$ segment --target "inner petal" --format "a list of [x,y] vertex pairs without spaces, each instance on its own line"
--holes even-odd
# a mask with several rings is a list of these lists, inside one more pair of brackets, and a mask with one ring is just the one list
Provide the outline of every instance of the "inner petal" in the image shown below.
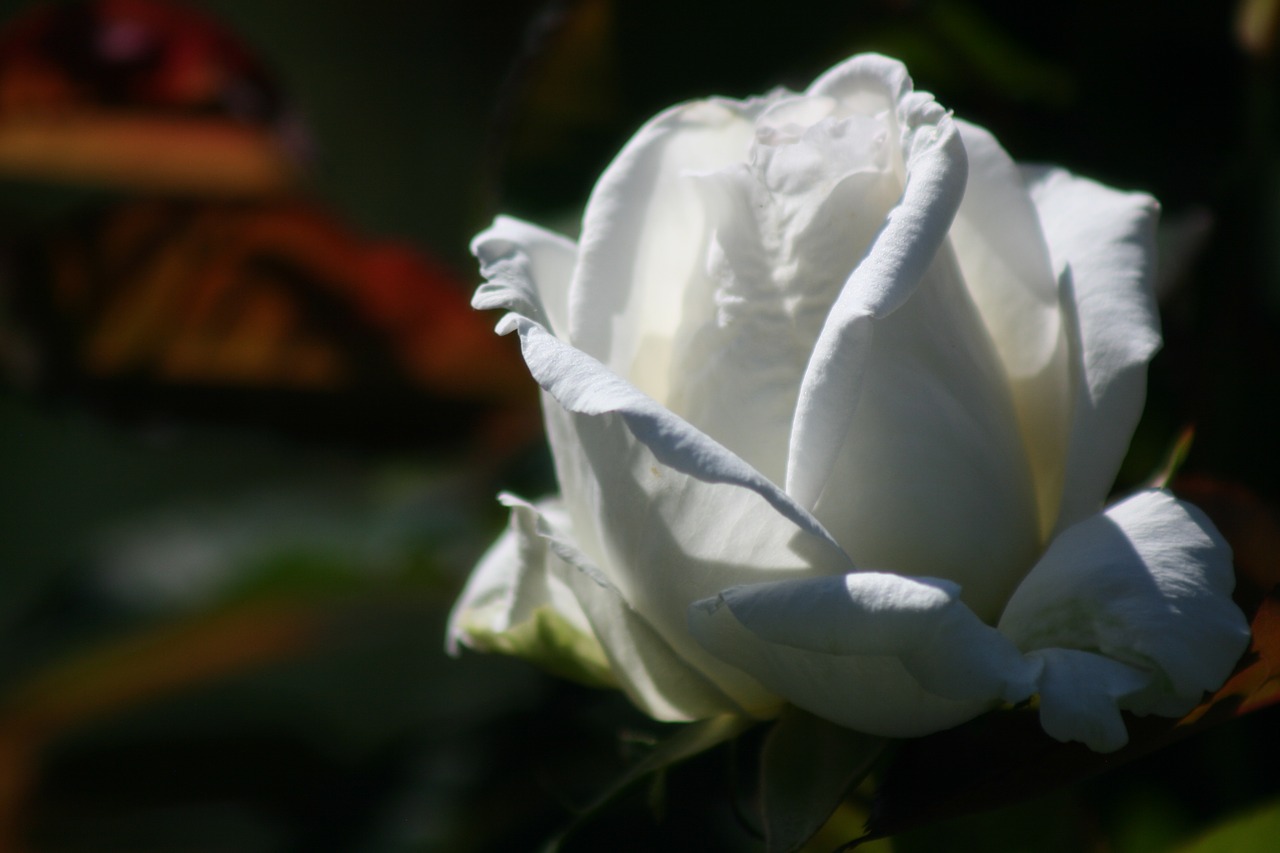
[[780,103],[761,118],[747,163],[695,177],[712,224],[703,285],[687,291],[682,323],[675,336],[667,405],[778,483],[785,482],[786,455],[799,386],[815,342],[832,303],[901,193],[901,184],[889,168],[888,137],[883,117],[857,115],[842,119],[824,118],[804,129],[795,120],[824,114],[831,107],[824,99],[798,98]]
[[645,125],[622,150],[597,183],[585,211],[576,270],[569,294],[569,340],[578,348],[596,358],[659,402],[666,399],[672,337],[681,320],[680,311],[685,292],[699,286],[708,235],[704,205],[687,177],[690,172],[713,170],[741,161],[750,141],[755,117],[765,108],[770,98],[742,102],[719,99],[694,102],[668,110]]

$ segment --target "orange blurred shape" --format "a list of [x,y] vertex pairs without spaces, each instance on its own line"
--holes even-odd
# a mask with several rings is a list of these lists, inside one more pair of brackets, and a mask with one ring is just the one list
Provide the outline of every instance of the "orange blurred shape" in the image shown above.
[[449,268],[405,244],[363,239],[317,208],[300,201],[201,201],[145,199],[113,207],[107,213],[54,236],[41,248],[31,280],[51,290],[52,312],[68,331],[54,336],[72,343],[80,369],[93,376],[145,376],[166,383],[277,387],[329,391],[358,387],[401,386],[455,398],[511,400],[527,397],[527,375],[510,345],[492,332],[492,318],[470,310],[462,283]]
[[1275,506],[1245,486],[1204,476],[1188,476],[1176,480],[1176,494],[1198,505],[1213,521],[1232,548],[1237,582],[1234,598],[1251,619],[1252,642],[1248,651],[1229,680],[1203,704],[1181,722],[1185,725],[1195,722],[1219,704],[1236,714],[1249,713],[1280,701],[1280,513]]
[[302,130],[284,106],[266,70],[240,42],[212,19],[194,10],[159,0],[97,0],[38,7],[0,29],[0,174],[141,189],[226,194],[274,192],[289,187],[296,177],[302,146]]

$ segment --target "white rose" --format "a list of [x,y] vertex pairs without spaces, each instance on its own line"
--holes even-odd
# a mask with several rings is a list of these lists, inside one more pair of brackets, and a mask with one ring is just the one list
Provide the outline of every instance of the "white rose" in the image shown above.
[[472,244],[485,276],[473,306],[508,309],[497,330],[519,332],[526,362],[540,386],[561,495],[537,505],[506,495],[512,527],[478,565],[450,619],[449,645],[515,652],[621,688],[644,711],[661,720],[689,720],[730,712],[767,719],[789,702],[843,726],[882,736],[916,736],[955,725],[999,704],[1037,696],[1047,733],[1109,751],[1127,742],[1120,710],[1180,716],[1223,681],[1247,644],[1248,625],[1232,600],[1230,548],[1201,511],[1157,489],[1102,507],[1143,405],[1146,364],[1161,342],[1150,287],[1156,202],[1056,170],[1019,168],[986,130],[952,118],[891,59],[863,54],[828,71],[801,94],[781,90],[747,101],[713,99],[671,107],[641,128],[602,176],[588,201],[579,242],[503,217]]

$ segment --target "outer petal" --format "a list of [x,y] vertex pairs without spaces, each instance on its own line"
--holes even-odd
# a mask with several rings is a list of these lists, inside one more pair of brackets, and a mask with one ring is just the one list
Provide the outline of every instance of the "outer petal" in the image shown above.
[[1035,479],[1041,534],[1046,542],[1056,524],[1061,497],[1073,398],[1067,336],[1060,309],[1057,282],[1040,222],[1019,168],[989,132],[968,122],[957,121],[969,160],[968,184],[950,235],[966,285],[991,336],[1009,382],[1020,429]]
[[1153,295],[1155,226],[1158,208],[1154,200],[1143,194],[1119,192],[1056,169],[1038,169],[1025,171],[1056,269],[1063,275],[1063,305],[1072,338],[1072,360],[1078,371],[1059,530],[1100,509],[1125,453],[1144,404],[1147,363],[1161,344]]
[[748,671],[796,705],[841,725],[882,736],[914,736],[948,727],[978,714],[1000,700],[1018,701],[1032,694],[1039,674],[1039,662],[1027,660],[1004,636],[977,618],[959,599],[959,587],[946,581],[876,573],[858,573],[840,577],[792,580],[735,587],[690,607],[690,626],[698,640],[722,658]]
[[753,119],[766,105],[765,99],[739,103],[724,98],[682,104],[662,113],[641,127],[602,175],[589,198],[583,221],[580,258],[570,293],[570,336],[560,336],[594,357],[659,401],[665,401],[667,379],[671,364],[671,341],[681,320],[685,294],[705,279],[704,264],[709,229],[703,201],[688,175],[723,168],[743,159],[753,134]]
[[[1229,547],[1202,512],[1160,490],[1143,491],[1061,532],[1012,597],[997,627],[1023,650],[1074,650],[1104,656],[1142,673],[1145,680],[1140,687],[1112,678],[1096,678],[1098,663],[1080,664],[1081,658],[1048,660],[1041,705],[1056,722],[1054,736],[1090,741],[1101,730],[1096,709],[1104,706],[1174,716],[1187,712],[1209,691],[1220,685],[1248,644],[1249,624],[1229,596],[1234,584]],[[1053,707],[1073,695],[1070,712]]]

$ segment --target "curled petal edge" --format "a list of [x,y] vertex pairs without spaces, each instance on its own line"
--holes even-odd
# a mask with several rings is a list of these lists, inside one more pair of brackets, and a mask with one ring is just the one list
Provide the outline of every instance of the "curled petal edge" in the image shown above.
[[577,255],[577,246],[566,237],[512,217],[498,216],[490,227],[476,236],[471,243],[471,251],[480,262],[482,275],[487,280],[477,288],[471,303],[476,310],[504,309],[535,318],[557,334],[566,335],[568,326],[568,289]]

